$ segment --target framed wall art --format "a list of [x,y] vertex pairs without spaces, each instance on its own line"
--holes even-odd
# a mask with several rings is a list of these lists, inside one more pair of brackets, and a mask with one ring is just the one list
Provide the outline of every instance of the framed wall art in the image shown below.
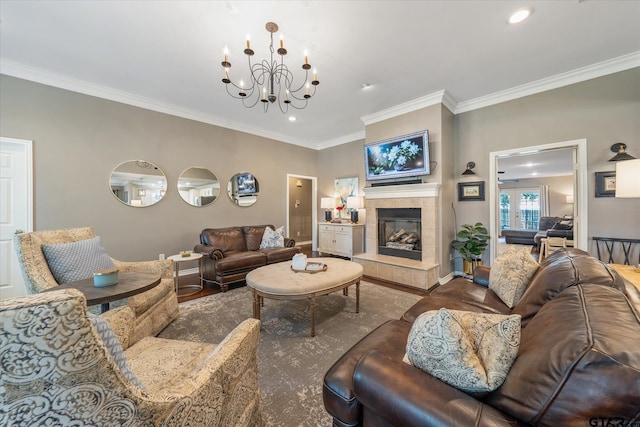
[[347,197],[352,196],[358,196],[358,177],[354,177],[352,178],[345,178],[335,179],[335,189],[336,203],[337,209],[339,213],[339,218],[349,218],[350,216],[346,209],[347,201]]
[[485,199],[484,181],[479,181],[477,182],[468,182],[458,183],[458,201],[484,201]]
[[595,187],[595,197],[615,197],[616,181],[616,171],[606,171],[604,172],[595,172],[595,180],[596,178]]

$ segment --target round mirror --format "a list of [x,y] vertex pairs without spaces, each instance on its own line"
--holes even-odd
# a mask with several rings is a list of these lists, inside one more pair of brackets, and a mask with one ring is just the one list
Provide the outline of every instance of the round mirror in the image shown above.
[[256,202],[259,195],[259,184],[257,179],[252,173],[242,172],[234,175],[229,181],[227,187],[227,192],[229,197],[235,205],[245,207],[251,206]]
[[140,207],[145,207],[153,205],[160,201],[164,197],[167,187],[167,181],[164,172],[157,166],[153,163],[141,160],[132,160],[121,163],[113,170],[110,177],[110,186],[112,194],[122,203],[129,206]]
[[220,191],[220,184],[216,175],[206,168],[198,167],[190,167],[182,172],[179,177],[177,187],[181,198],[187,203],[193,206],[199,207],[206,206],[212,203],[218,198]]

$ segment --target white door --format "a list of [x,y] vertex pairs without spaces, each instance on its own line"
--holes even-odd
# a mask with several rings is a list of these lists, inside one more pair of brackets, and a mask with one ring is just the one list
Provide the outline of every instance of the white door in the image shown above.
[[540,210],[539,197],[539,188],[522,188],[518,189],[501,189],[499,197],[500,203],[499,207],[500,215],[500,230],[509,229],[537,230]]
[[26,291],[21,270],[18,264],[13,242],[13,237],[16,231],[32,231],[33,217],[32,150],[32,141],[21,140],[1,137],[0,142],[0,299],[25,295]]

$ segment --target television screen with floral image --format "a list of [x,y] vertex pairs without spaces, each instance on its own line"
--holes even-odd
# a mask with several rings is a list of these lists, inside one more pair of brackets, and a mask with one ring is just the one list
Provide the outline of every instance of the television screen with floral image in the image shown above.
[[364,145],[365,170],[366,180],[379,180],[406,177],[412,177],[430,174],[428,138],[428,131],[426,130]]

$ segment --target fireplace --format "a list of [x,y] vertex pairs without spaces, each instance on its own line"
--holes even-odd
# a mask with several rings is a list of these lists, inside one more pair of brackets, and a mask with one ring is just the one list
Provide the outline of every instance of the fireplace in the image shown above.
[[[365,234],[365,253],[354,255],[352,260],[363,265],[364,275],[379,279],[425,290],[437,285],[439,281],[438,247],[439,243],[438,197],[439,185],[435,183],[422,183],[369,187],[364,189],[366,195]],[[408,215],[403,215],[405,223],[402,227],[417,226],[415,219],[419,221],[419,240],[413,244],[415,249],[392,251],[394,255],[386,255],[379,252],[379,215],[383,217],[388,213],[404,209]],[[417,259],[396,256],[399,255],[411,255]],[[387,248],[385,238],[383,252],[394,248]],[[387,218],[395,221],[397,227],[397,218]],[[419,211],[420,216],[415,218]]]
[[378,228],[378,253],[382,255],[386,255],[422,261],[422,251],[421,208],[377,208]]

